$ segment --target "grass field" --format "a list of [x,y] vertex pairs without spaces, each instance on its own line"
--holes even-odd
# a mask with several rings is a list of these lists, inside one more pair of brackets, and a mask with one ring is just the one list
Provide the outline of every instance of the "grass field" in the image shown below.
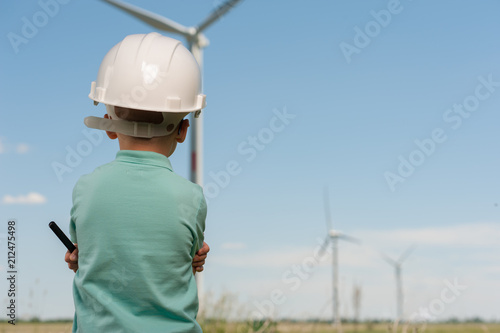
[[[225,323],[219,322],[204,325],[204,333],[232,333],[255,332],[291,333],[312,332],[319,333],[336,332],[330,325],[321,323],[286,323],[288,322],[277,323],[266,329],[261,330],[247,323]],[[417,333],[450,333],[454,332],[461,333],[500,333],[500,324],[475,324],[440,324],[408,326],[405,331],[401,326],[398,332]],[[72,322],[54,323],[19,323],[14,326],[4,322],[0,324],[0,333],[64,333],[71,332]],[[388,324],[363,324],[358,324],[357,329],[352,325],[343,325],[343,333],[389,333]]]

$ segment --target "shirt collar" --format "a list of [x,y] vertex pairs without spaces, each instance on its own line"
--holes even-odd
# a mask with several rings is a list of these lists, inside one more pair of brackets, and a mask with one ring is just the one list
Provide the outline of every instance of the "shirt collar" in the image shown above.
[[169,160],[166,156],[155,152],[146,151],[128,150],[119,150],[116,155],[116,161],[155,166],[166,168],[173,172],[173,169]]

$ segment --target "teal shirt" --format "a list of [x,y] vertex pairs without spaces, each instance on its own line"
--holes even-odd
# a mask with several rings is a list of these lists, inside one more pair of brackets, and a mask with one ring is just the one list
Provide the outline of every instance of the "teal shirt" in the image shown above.
[[79,253],[79,267],[74,278],[73,289],[75,308],[73,332],[87,333],[136,332],[154,333],[159,332],[202,332],[196,320],[198,308],[197,288],[191,265],[194,255],[203,244],[206,213],[206,204],[201,187],[175,174],[167,157],[153,152],[120,150],[114,161],[98,168],[91,174],[82,176],[74,187],[70,226],[70,234],[73,242],[78,243]]

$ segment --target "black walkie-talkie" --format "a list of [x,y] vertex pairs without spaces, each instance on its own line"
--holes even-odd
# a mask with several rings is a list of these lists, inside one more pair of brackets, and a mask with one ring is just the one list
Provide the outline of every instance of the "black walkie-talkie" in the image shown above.
[[74,245],[71,241],[58,226],[54,221],[49,222],[49,226],[52,230],[66,247],[69,251],[71,254],[76,248]]

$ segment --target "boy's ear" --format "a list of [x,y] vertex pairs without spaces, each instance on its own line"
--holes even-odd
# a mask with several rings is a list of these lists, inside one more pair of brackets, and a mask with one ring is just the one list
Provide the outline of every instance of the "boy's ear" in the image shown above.
[[179,144],[180,143],[184,142],[186,137],[188,128],[189,126],[189,120],[187,119],[183,119],[180,125],[179,130],[176,136],[176,140]]
[[[114,132],[106,131],[107,136],[111,139],[113,140],[118,138],[116,137],[118,137],[116,132]],[[105,119],[109,119],[109,115],[107,114],[105,114],[104,117]]]

